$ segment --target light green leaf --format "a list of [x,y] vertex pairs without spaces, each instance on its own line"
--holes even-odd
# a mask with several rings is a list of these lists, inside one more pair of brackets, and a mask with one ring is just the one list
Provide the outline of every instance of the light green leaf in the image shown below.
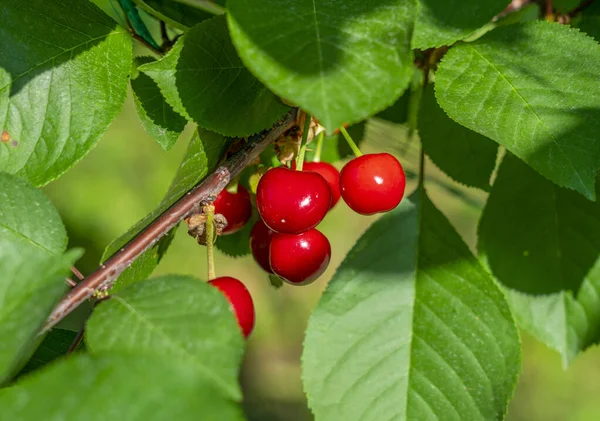
[[92,148],[120,110],[126,95],[127,77],[131,67],[132,53],[131,39],[127,31],[121,28],[98,8],[87,0],[33,0],[25,2],[18,0],[5,0],[0,11],[0,121],[0,131],[6,131],[12,139],[9,143],[0,143],[0,171],[19,174],[35,185],[43,185],[63,174]]
[[[187,151],[171,185],[165,196],[156,209],[142,219],[114,241],[106,249],[101,261],[105,261],[132,239],[149,224],[184,195],[188,191],[214,170],[226,147],[226,142],[223,136],[199,128],[190,141]],[[157,244],[148,250],[120,275],[115,285],[115,289],[146,279],[152,272],[168,248],[172,237],[168,235],[160,240]]]
[[510,3],[505,0],[469,1],[459,0],[418,0],[419,6],[419,11],[412,40],[412,47],[423,50],[444,45],[450,45],[457,41],[465,38],[472,33],[489,22]]
[[497,144],[485,137],[456,123],[440,108],[435,99],[433,85],[428,85],[425,89],[421,101],[421,105],[418,120],[418,129],[424,151],[438,167],[456,181],[466,185],[480,188],[487,191],[490,187],[490,178],[495,167],[498,148]]
[[172,359],[135,355],[112,355],[98,356],[78,355],[47,368],[38,375],[25,378],[15,386],[0,391],[0,405],[3,419],[14,421],[97,421],[116,420],[139,421],[162,421],[166,420],[195,421],[199,419],[210,421],[242,421],[244,418],[238,406],[209,382],[198,376],[183,363]]
[[580,32],[562,25],[545,22],[531,22],[498,28],[475,42],[456,46],[446,54],[436,75],[436,96],[443,109],[457,122],[498,142],[546,177],[560,186],[577,190],[588,198],[594,199],[594,182],[600,163],[600,87],[597,71],[600,67],[600,45]]
[[[25,375],[38,370],[50,363],[64,356],[75,339],[77,335],[77,332],[63,329],[55,328],[46,335],[40,345],[27,363],[19,373],[18,377]],[[78,348],[78,349],[82,347],[82,342]]]
[[344,1],[302,0],[282,2],[278,0],[228,0],[228,20],[233,42],[246,66],[271,90],[314,115],[330,132],[345,123],[352,124],[363,120],[391,105],[408,86],[412,73],[412,57],[410,41],[416,9],[414,0],[374,1]]
[[503,418],[520,369],[520,345],[518,335],[502,293],[472,255],[451,225],[422,192],[418,192],[372,225],[350,252],[338,270],[310,318],[303,356],[303,378],[309,401],[317,420],[454,420],[499,420]]
[[589,201],[572,191],[558,187],[541,176],[509,153],[503,160],[480,222],[478,247],[481,258],[500,282],[508,288],[508,296],[516,319],[523,328],[560,353],[566,365],[578,352],[599,341],[600,315],[600,204]]
[[[143,73],[139,73],[136,77],[131,80],[131,85],[137,112],[143,126],[146,130],[159,144],[166,151],[170,150],[177,140],[187,123],[186,119],[174,111],[172,107],[167,103],[158,86],[150,77]],[[143,57],[142,64],[156,61],[148,57]]]
[[233,398],[241,398],[237,378],[243,350],[243,337],[228,302],[217,289],[193,277],[169,275],[157,278],[131,286],[98,305],[86,326],[86,344],[91,352],[98,353],[110,351],[136,355],[155,355],[186,363],[191,371],[196,371],[205,379],[212,382]]
[[204,128],[229,136],[245,136],[256,133],[270,126],[290,108],[280,102],[278,98],[266,89],[243,65],[232,45],[224,16],[219,16],[205,21],[192,28],[162,60],[141,66],[140,70],[152,78],[161,89],[168,103],[179,113]]

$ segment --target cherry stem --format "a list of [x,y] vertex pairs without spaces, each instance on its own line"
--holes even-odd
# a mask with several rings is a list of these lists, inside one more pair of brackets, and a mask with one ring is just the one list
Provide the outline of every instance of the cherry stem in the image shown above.
[[342,127],[341,125],[340,130],[343,135],[349,146],[352,150],[356,157],[359,157],[363,155],[363,154],[360,150],[347,131],[343,126]]
[[302,134],[301,145],[297,158],[296,163],[296,171],[302,171],[303,167],[303,162],[304,162],[307,144],[308,133],[310,128],[311,116],[307,113],[305,117],[305,121]]
[[317,141],[313,162],[320,162],[320,160],[323,144],[324,136],[324,132],[320,132],[317,137]]
[[208,281],[215,279],[214,249],[214,230],[214,205],[211,204],[204,207],[207,215],[207,219],[205,224],[206,234],[207,259],[208,267]]

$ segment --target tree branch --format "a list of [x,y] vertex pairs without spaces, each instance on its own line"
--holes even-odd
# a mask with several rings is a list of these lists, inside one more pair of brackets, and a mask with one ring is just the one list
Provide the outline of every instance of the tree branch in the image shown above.
[[226,186],[235,177],[269,145],[281,135],[295,125],[298,109],[294,108],[281,119],[271,128],[251,137],[239,151],[215,170],[214,172],[193,188],[150,224],[128,243],[87,277],[80,282],[59,302],[50,315],[41,333],[47,332],[69,314],[82,303],[100,292],[107,291],[114,283],[120,274],[128,267],[143,253],[154,245],[183,219],[195,211],[199,211],[202,204],[214,201],[216,197]]

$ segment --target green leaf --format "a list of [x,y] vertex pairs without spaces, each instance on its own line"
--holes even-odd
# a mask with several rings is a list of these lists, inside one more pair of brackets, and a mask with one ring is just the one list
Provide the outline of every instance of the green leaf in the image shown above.
[[271,90],[314,115],[330,132],[346,123],[352,124],[363,120],[391,105],[408,86],[412,73],[412,57],[410,42],[416,7],[413,0],[339,2],[318,0],[300,0],[292,2],[282,2],[278,0],[228,0],[228,20],[233,42],[246,66]]
[[185,27],[190,28],[199,23],[207,19],[214,17],[214,14],[212,14],[189,5],[177,2],[173,0],[144,0],[145,3],[153,9],[173,20],[179,23]]
[[186,363],[189,369],[197,372],[212,382],[233,398],[241,398],[237,378],[243,350],[243,337],[228,302],[217,289],[193,277],[171,275],[157,278],[131,286],[98,305],[86,326],[86,344],[92,353],[116,352],[134,355],[155,355]]
[[590,199],[594,199],[594,182],[600,163],[600,85],[597,80],[600,66],[600,45],[585,35],[563,25],[544,22],[531,22],[498,28],[475,42],[456,46],[446,54],[436,75],[436,96],[443,109],[457,122],[498,142],[546,177],[560,186],[577,190]]
[[428,85],[425,89],[421,101],[421,105],[418,120],[418,129],[424,151],[438,167],[456,181],[469,186],[480,188],[487,191],[490,187],[490,178],[495,167],[498,146],[491,140],[454,122],[437,104],[434,93],[433,85]]
[[66,421],[87,421],[124,420],[131,421],[161,421],[171,419],[181,421],[195,421],[200,418],[207,421],[242,421],[244,418],[238,406],[209,382],[198,376],[183,363],[172,359],[135,355],[111,355],[98,356],[78,355],[47,368],[40,374],[25,378],[14,387],[0,391],[0,403],[3,419],[14,421]]
[[600,204],[589,201],[572,191],[558,187],[541,176],[509,153],[503,160],[480,222],[478,247],[481,258],[500,282],[508,288],[507,293],[516,319],[523,328],[560,353],[565,364],[572,360],[579,352],[600,340]]
[[391,106],[378,113],[375,117],[381,119],[392,122],[398,124],[405,124],[408,120],[410,97],[410,90],[406,90],[402,96]]
[[18,377],[25,375],[38,370],[50,363],[64,356],[75,339],[78,333],[70,330],[68,330],[55,328],[48,333],[36,350],[34,354],[20,372],[19,371]]
[[600,4],[597,0],[589,6],[582,14],[582,18],[579,24],[579,28],[584,32],[591,36],[600,42]]
[[[335,163],[354,155],[347,142],[340,133],[328,136],[326,135],[323,140],[323,144],[320,159],[321,162]],[[356,144],[360,146],[365,138],[366,124],[365,122],[361,122],[352,126],[347,129],[348,133]],[[314,160],[317,145],[315,138],[309,145],[306,155],[306,161],[310,161]]]
[[13,141],[0,144],[0,170],[26,177],[33,185],[43,185],[63,174],[87,153],[96,143],[120,110],[126,95],[128,73],[131,67],[132,55],[131,39],[128,33],[87,0],[32,0],[25,3],[18,0],[6,0],[0,12],[0,124],[0,130],[8,133]]
[[425,0],[418,0],[419,9],[412,40],[412,47],[423,50],[444,45],[450,45],[459,40],[463,39],[487,23],[491,22],[494,17],[505,9],[509,2],[504,0],[471,1]]
[[168,103],[179,113],[204,128],[229,136],[245,136],[256,133],[270,126],[290,108],[280,102],[278,98],[266,89],[243,65],[232,45],[224,16],[220,16],[205,21],[192,28],[163,59],[140,67],[140,70],[152,78],[161,89]]
[[487,272],[482,268],[450,224],[421,190],[406,200],[396,209],[375,222],[352,249],[336,273],[309,320],[303,355],[303,378],[310,405],[318,420],[384,420],[399,419],[422,420],[498,420],[503,418],[520,369],[520,346],[518,334],[503,296]]
[[[172,107],[167,103],[158,86],[150,77],[143,73],[139,73],[136,77],[131,80],[131,85],[137,112],[143,126],[146,130],[159,144],[166,151],[170,150],[177,140],[187,123],[186,119],[174,111]],[[143,63],[154,62],[155,60],[145,56],[141,61]]]
[[250,243],[249,245],[250,232],[253,226],[258,219],[258,215],[254,212],[251,218],[241,230],[232,234],[219,236],[215,244],[218,249],[225,254],[232,257],[242,257],[250,254]]
[[[190,141],[187,151],[171,185],[165,196],[156,209],[142,219],[114,241],[106,249],[101,261],[105,261],[125,245],[154,220],[216,168],[218,162],[226,148],[226,142],[223,136],[199,128]],[[116,289],[145,279],[151,274],[170,245],[172,237],[168,235],[160,240],[157,244],[148,250],[120,275],[115,285]]]

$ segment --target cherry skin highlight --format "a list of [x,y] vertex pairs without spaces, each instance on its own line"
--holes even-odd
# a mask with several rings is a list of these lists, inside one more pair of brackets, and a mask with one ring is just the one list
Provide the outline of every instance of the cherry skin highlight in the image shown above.
[[267,227],[262,220],[258,220],[253,226],[250,233],[250,249],[255,260],[263,270],[269,273],[273,273],[270,266],[269,259],[269,248],[274,232]]
[[303,171],[315,172],[321,175],[327,182],[330,188],[332,197],[330,208],[332,208],[336,205],[340,198],[340,193],[339,182],[340,174],[338,170],[332,165],[328,163],[324,162],[304,162],[303,167]]
[[298,234],[315,227],[325,216],[330,208],[331,200],[331,192],[327,182],[320,174],[313,172],[297,171],[282,167],[277,167],[269,170],[262,176],[257,186],[256,201],[258,211],[262,219],[269,228],[276,232],[292,234]]
[[215,213],[222,214],[227,221],[227,225],[222,233],[223,235],[232,234],[242,229],[252,215],[252,206],[249,193],[247,189],[241,185],[238,185],[238,189],[236,194],[231,193],[226,190],[221,191],[214,202],[215,209]]
[[245,338],[249,336],[253,330],[255,323],[255,314],[253,301],[251,295],[242,282],[237,279],[232,277],[225,276],[216,278],[208,283],[217,288],[227,299],[237,319],[239,325]]
[[365,154],[350,161],[343,167],[340,173],[340,190],[341,196],[351,209],[360,214],[369,215],[390,211],[396,207],[403,198],[406,182],[404,171],[399,161],[393,156],[387,153]]
[[306,285],[311,283],[319,277],[326,269],[329,263],[331,255],[331,246],[326,236],[316,229],[312,229],[303,233],[297,235],[278,233],[274,234],[271,241],[270,250],[270,265],[274,273],[284,280],[284,282],[294,285]]

